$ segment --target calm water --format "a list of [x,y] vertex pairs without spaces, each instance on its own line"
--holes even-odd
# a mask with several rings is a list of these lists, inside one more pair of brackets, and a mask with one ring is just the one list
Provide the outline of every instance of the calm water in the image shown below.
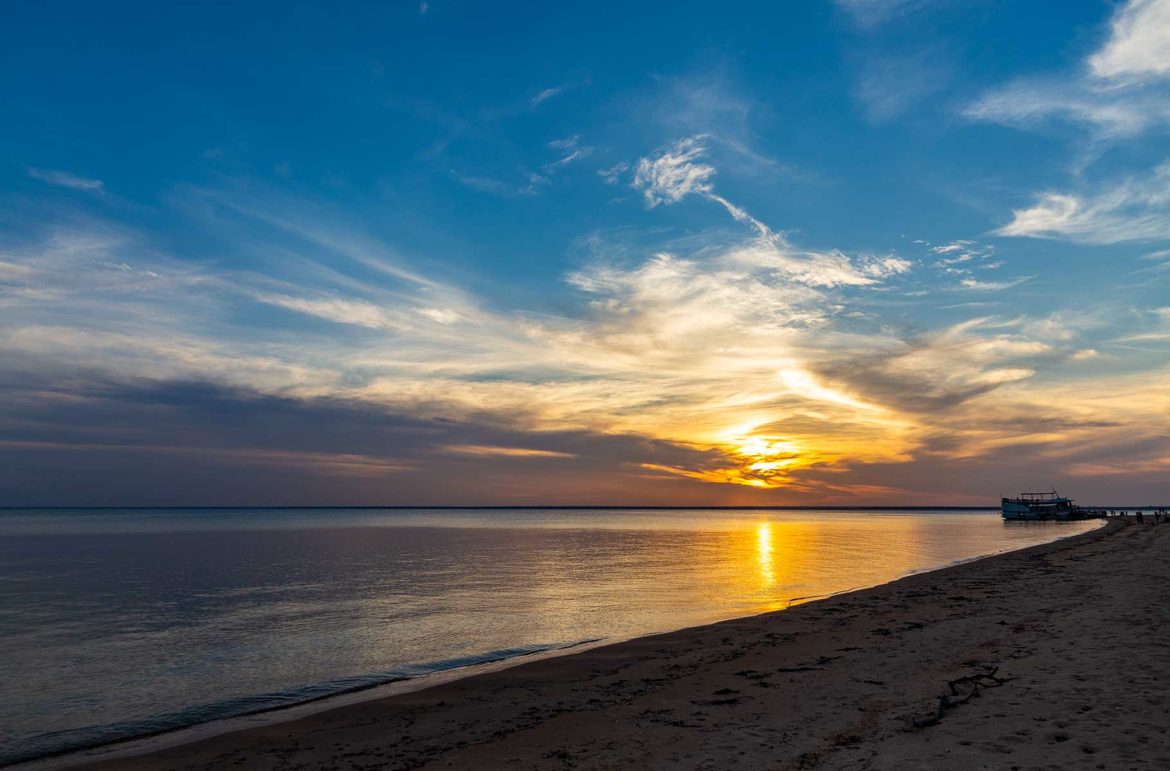
[[427,672],[522,654],[595,638],[626,637],[785,607],[792,601],[873,584],[972,557],[1030,545],[1091,528],[1095,523],[1003,523],[995,512],[886,512],[459,510],[14,510],[0,511],[0,674],[7,696],[0,700],[0,762],[279,705]]

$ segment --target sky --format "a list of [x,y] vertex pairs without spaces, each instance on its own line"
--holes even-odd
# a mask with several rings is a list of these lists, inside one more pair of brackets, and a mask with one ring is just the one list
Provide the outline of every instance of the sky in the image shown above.
[[997,504],[1000,496],[1053,487],[1089,505],[1170,502],[1170,0],[1078,0],[1023,5],[1005,0],[813,0],[797,3],[512,3],[441,0],[364,3],[6,3],[0,9],[0,412],[0,505],[634,505]]

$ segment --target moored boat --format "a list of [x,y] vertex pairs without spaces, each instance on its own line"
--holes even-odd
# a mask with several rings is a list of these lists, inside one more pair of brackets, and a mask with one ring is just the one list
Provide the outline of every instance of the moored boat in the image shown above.
[[1031,493],[1022,493],[1016,498],[1001,498],[1001,510],[1003,519],[1014,521],[1064,520],[1087,519],[1099,516],[1096,512],[1082,509],[1074,504],[1073,499],[1061,496],[1054,489],[1049,492]]

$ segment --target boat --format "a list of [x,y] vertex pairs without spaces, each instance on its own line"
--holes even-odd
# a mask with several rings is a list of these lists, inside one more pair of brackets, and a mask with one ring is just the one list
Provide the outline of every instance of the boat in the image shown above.
[[1099,516],[1096,512],[1082,509],[1074,504],[1073,499],[1061,496],[1053,488],[1050,492],[1022,493],[1016,498],[1001,498],[1001,510],[1003,519],[1011,521],[1067,520],[1089,519]]

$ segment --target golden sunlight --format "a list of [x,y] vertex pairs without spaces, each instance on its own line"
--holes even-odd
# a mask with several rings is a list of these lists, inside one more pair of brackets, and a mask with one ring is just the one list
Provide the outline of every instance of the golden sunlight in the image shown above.
[[757,559],[761,584],[764,589],[770,588],[775,583],[775,572],[773,568],[773,554],[774,550],[772,529],[769,522],[760,522],[757,527]]
[[848,395],[820,384],[807,372],[802,370],[789,368],[779,371],[778,376],[783,384],[794,393],[806,398],[819,401],[826,401],[864,411],[873,411],[882,409],[876,405],[865,403]]

